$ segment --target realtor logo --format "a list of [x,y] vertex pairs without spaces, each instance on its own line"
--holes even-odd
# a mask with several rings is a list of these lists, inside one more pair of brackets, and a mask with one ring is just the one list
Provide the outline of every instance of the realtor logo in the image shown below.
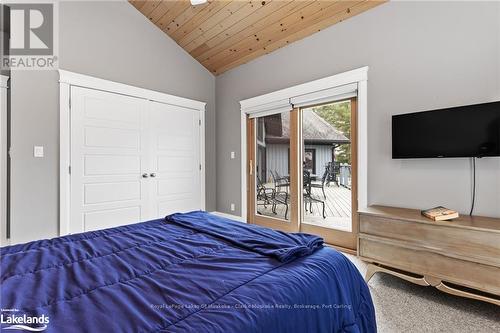
[[1,309],[0,316],[0,331],[4,331],[11,330],[20,331],[40,332],[45,331],[48,327],[49,321],[49,317],[44,314],[37,316],[32,316],[25,314],[21,314],[19,309],[15,308],[10,309]]
[[53,49],[53,4],[14,4],[10,6],[10,55],[52,55]]
[[56,37],[56,14],[55,16],[56,3],[24,3],[17,1],[8,3],[2,7],[2,18],[8,25],[8,30],[10,37],[7,42],[3,39],[2,46],[2,61],[1,66],[5,69],[56,69],[57,58],[56,51],[57,42]]

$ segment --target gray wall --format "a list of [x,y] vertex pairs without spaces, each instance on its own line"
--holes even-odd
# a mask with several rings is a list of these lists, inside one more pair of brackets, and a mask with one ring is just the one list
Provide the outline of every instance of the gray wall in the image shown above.
[[[0,25],[0,35],[1,33],[0,39],[0,43],[3,43],[5,39],[9,39],[10,38],[9,33],[1,29],[3,28]],[[6,69],[1,68],[0,71],[0,75],[7,75],[7,77],[10,73],[10,71]],[[0,45],[0,52],[3,52],[3,45]],[[1,12],[0,10],[0,14],[1,16]]]
[[[206,132],[207,180],[206,188],[207,210],[215,210],[215,78],[197,62],[152,24],[127,2],[61,2],[60,7],[60,68],[97,77],[207,102]],[[13,71],[12,76],[12,172],[11,185],[12,214],[11,219],[13,239],[21,241],[57,236],[58,232],[58,184],[59,138],[58,73],[51,71]],[[45,157],[34,159],[33,154],[33,145],[45,145]]]
[[[471,168],[469,159],[445,159],[391,160],[391,114],[393,114],[496,100],[500,100],[500,2],[455,2],[390,2],[228,72],[216,79],[217,120],[217,210],[229,213],[230,203],[235,202],[238,215],[240,211],[240,159],[230,160],[230,151],[240,152],[240,125],[239,100],[364,66],[369,66],[368,101],[368,187],[369,202],[415,208],[426,208],[438,205],[445,205],[465,213],[470,208],[471,192]],[[478,174],[476,214],[500,217],[500,158],[486,158],[477,161]]]
[[[0,51],[3,54],[6,42],[10,39],[10,19],[4,19],[5,17],[9,17],[8,14],[8,8],[4,5],[0,4],[0,35],[1,33],[0,40]],[[9,75],[10,71],[4,68],[0,69],[0,75]]]
[[[267,144],[266,149],[266,160],[267,174],[266,179],[260,179],[264,182],[271,182],[272,180],[271,171],[277,171],[279,175],[284,176],[289,174],[289,167],[288,163],[290,144]],[[305,145],[305,149],[315,149],[315,169],[311,172],[321,178],[325,170],[327,164],[332,161],[332,145]],[[259,168],[259,163],[258,161],[255,168]]]

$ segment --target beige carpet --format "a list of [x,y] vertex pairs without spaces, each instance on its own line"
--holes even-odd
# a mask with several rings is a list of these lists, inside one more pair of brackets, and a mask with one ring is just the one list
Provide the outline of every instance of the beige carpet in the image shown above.
[[[378,331],[383,333],[390,332],[417,332],[421,333],[430,332],[485,332],[489,333],[500,332],[500,307],[486,303],[454,296],[440,292],[434,288],[418,286],[392,276],[382,273],[377,273],[369,282],[369,286],[376,312]],[[358,268],[364,277],[366,269],[365,264],[352,255],[346,255]]]

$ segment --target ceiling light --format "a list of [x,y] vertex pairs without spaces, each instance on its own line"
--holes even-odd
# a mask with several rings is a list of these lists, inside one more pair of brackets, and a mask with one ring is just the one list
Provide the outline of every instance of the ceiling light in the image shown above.
[[190,0],[191,4],[194,6],[204,4],[209,0]]

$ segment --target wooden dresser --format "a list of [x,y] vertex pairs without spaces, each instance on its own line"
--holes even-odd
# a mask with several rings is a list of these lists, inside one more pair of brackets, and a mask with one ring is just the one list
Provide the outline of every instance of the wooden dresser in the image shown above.
[[366,276],[366,282],[377,272],[385,272],[422,286],[432,286],[444,292],[460,296],[472,298],[492,303],[500,306],[500,219],[492,218],[463,216],[452,221],[435,222],[422,216],[419,210],[380,206],[372,206],[359,212],[358,257],[369,263]]

